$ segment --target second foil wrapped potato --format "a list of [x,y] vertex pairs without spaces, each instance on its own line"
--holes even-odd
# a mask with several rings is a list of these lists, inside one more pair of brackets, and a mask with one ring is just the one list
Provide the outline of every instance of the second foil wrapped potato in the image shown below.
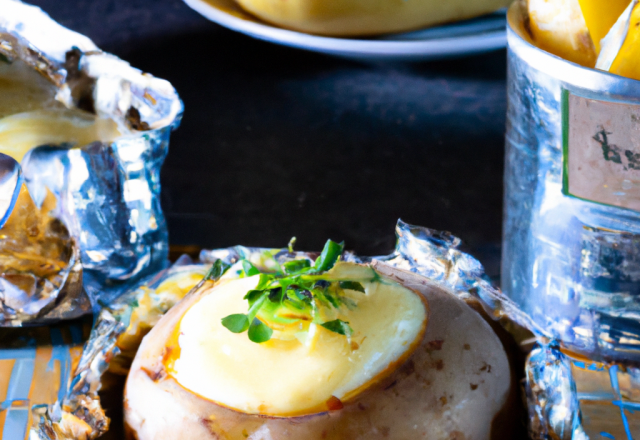
[[[155,273],[166,264],[168,245],[166,224],[159,203],[159,171],[167,151],[170,131],[177,126],[183,107],[173,87],[167,82],[139,71],[120,59],[101,51],[88,39],[57,24],[39,9],[15,0],[0,0],[0,146],[3,181],[1,198],[7,200],[0,215],[3,221],[0,245],[0,326],[34,324],[83,315],[101,299],[108,300],[146,275]],[[27,211],[53,219],[58,223],[41,221],[39,230],[32,219],[22,214]],[[45,273],[23,262],[39,260],[47,261]],[[52,248],[53,235],[59,241],[57,250]],[[24,248],[24,240],[29,240],[29,248]]]

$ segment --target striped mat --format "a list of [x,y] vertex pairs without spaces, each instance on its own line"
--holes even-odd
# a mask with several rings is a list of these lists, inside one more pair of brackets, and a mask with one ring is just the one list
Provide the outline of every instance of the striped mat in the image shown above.
[[0,440],[25,440],[28,435],[28,428],[31,423],[31,408],[35,405],[50,404],[63,397],[68,389],[71,375],[80,360],[83,341],[87,340],[91,327],[91,320],[86,319],[69,323],[45,327],[18,329],[0,329]]

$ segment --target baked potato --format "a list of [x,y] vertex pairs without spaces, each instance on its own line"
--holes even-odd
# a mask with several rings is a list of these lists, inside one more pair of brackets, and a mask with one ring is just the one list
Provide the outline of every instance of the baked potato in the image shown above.
[[[276,278],[265,285],[264,276],[245,269],[240,278],[224,276],[217,281],[205,280],[164,316],[142,342],[128,375],[124,401],[126,437],[139,440],[214,439],[238,440],[327,439],[513,439],[512,423],[518,416],[513,400],[515,388],[509,358],[501,340],[483,316],[455,295],[423,277],[377,262],[366,264],[338,262],[329,270],[318,274],[308,273],[294,283]],[[296,293],[302,279],[315,282],[309,292]],[[245,298],[251,306],[248,314],[236,313],[245,307]],[[286,306],[291,291],[291,306]]]
[[511,0],[341,0],[337,1],[317,0],[235,0],[243,9],[263,20],[283,27],[316,34],[339,36],[371,35],[406,31],[471,18],[495,11],[510,4]]

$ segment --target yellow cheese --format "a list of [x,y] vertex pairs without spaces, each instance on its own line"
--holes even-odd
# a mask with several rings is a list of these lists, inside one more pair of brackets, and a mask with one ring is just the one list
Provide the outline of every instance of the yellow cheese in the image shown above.
[[56,87],[20,60],[9,63],[0,60],[0,152],[11,156],[20,162],[29,150],[40,145],[51,144],[57,145],[66,143],[72,146],[83,146],[99,140],[110,142],[122,135],[115,122],[109,119],[99,118],[79,110],[69,110],[55,99]]
[[631,0],[579,0],[580,7],[587,27],[589,31],[597,53],[600,53],[600,42],[607,34],[618,18],[626,8],[630,4]]
[[358,394],[392,370],[411,355],[423,337],[427,320],[427,310],[423,299],[420,295],[385,278],[372,278],[372,268],[347,263],[338,263],[328,275],[340,273],[345,267],[350,275],[361,279],[366,292],[346,291],[357,304],[354,309],[340,308],[339,318],[348,322],[354,331],[350,338],[330,331],[317,324],[311,324],[306,340],[273,338],[261,344],[250,342],[246,333],[236,334],[222,326],[221,319],[228,315],[247,311],[247,303],[242,297],[257,286],[258,276],[230,281],[218,286],[192,306],[183,316],[176,330],[177,347],[170,349],[176,355],[167,360],[168,371],[183,387],[204,398],[245,413],[281,416],[303,415],[323,411]]
[[640,80],[640,3],[636,3],[633,7],[627,23],[620,23],[620,25],[626,27],[627,31],[626,35],[620,48],[611,65],[608,70],[612,73],[629,78]]
[[118,138],[121,134],[115,122],[111,119],[99,118],[86,113],[63,109],[65,110],[39,110],[17,114],[0,119],[0,151],[11,156],[19,162],[29,150],[35,147],[48,144],[59,145],[65,143],[71,146],[84,146],[96,141],[110,142]]

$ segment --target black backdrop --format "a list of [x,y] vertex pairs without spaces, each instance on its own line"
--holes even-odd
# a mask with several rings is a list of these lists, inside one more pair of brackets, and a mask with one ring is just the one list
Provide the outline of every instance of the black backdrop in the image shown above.
[[163,202],[173,243],[218,247],[240,244],[255,246],[285,246],[292,234],[298,237],[298,249],[320,249],[326,239],[345,240],[348,248],[367,255],[388,253],[394,246],[394,224],[399,217],[408,222],[451,231],[465,240],[467,248],[480,257],[493,277],[498,274],[501,225],[503,153],[506,103],[504,51],[455,60],[409,64],[364,64],[277,46],[231,32],[203,19],[179,0],[32,0],[66,26],[90,36],[99,46],[130,61],[135,66],[173,82],[186,106],[182,127],[173,135],[170,152],[162,172]]

